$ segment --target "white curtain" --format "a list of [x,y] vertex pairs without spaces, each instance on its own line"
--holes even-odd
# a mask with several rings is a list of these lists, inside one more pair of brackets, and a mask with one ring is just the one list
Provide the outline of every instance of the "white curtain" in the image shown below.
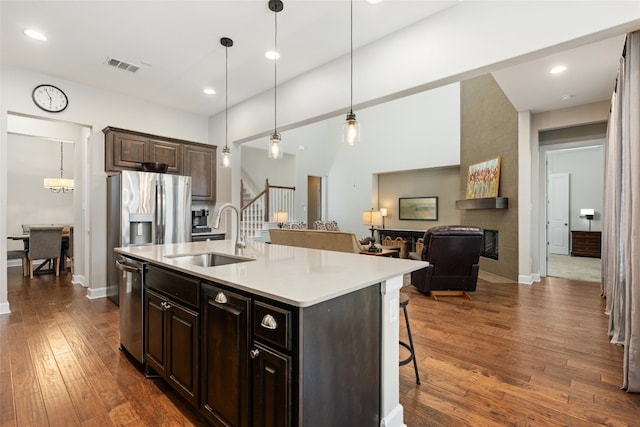
[[624,346],[624,375],[622,389],[632,392],[640,392],[640,32],[627,34],[625,52],[620,61],[616,91],[613,96],[607,135],[607,144],[605,152],[605,186],[603,210],[602,292],[606,299],[606,312],[610,315],[609,334],[612,342]]

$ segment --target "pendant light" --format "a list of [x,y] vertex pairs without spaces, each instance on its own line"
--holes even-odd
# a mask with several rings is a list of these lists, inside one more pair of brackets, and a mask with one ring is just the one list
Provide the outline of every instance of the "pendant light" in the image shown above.
[[220,39],[221,45],[225,47],[225,146],[222,151],[221,166],[224,168],[231,168],[231,151],[228,145],[228,48],[233,46],[233,40],[226,37]]
[[[279,159],[283,157],[281,142],[281,136],[277,129],[277,59],[274,59],[274,131],[270,136],[268,151],[268,158],[273,159]],[[277,42],[277,14],[283,10],[283,2],[280,0],[269,0],[268,5],[269,9],[274,12],[275,32],[274,31],[275,36],[274,51],[278,53]]]
[[74,190],[74,179],[63,179],[63,141],[60,141],[60,178],[44,178],[44,188],[50,189],[53,193],[68,193]]
[[350,5],[350,86],[351,84],[350,93],[350,109],[346,116],[346,118],[342,128],[342,142],[351,146],[358,144],[360,141],[360,123],[356,120],[356,116],[353,110],[353,0],[351,0]]

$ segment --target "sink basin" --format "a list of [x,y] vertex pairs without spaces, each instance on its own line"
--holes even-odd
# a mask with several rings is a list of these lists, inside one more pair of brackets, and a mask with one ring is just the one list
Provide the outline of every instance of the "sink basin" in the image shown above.
[[245,258],[216,253],[202,253],[200,254],[174,255],[167,257],[170,258],[177,259],[193,265],[204,267],[212,267],[237,263],[252,261],[252,258]]

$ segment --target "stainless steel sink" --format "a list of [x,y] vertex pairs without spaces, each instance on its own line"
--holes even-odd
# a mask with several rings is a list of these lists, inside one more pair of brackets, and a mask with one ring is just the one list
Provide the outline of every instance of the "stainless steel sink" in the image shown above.
[[179,260],[189,264],[204,267],[212,267],[244,262],[255,260],[252,258],[248,258],[232,256],[216,253],[202,253],[198,254],[172,255],[166,257]]

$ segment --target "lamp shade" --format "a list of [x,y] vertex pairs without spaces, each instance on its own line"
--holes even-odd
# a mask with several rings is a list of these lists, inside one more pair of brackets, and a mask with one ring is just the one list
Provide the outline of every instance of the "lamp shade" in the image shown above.
[[366,210],[362,212],[362,223],[371,227],[376,226],[382,226],[382,215],[380,211]]
[[274,212],[274,221],[279,223],[283,223],[288,221],[288,212],[284,211],[280,212]]
[[387,208],[381,208],[380,210],[382,217],[386,217],[388,216],[388,212]]
[[589,216],[593,216],[595,213],[594,209],[580,209],[580,216],[584,216],[582,217]]
[[61,191],[66,193],[74,190],[74,179],[54,178],[44,178],[44,187],[51,190],[55,192],[59,192]]

